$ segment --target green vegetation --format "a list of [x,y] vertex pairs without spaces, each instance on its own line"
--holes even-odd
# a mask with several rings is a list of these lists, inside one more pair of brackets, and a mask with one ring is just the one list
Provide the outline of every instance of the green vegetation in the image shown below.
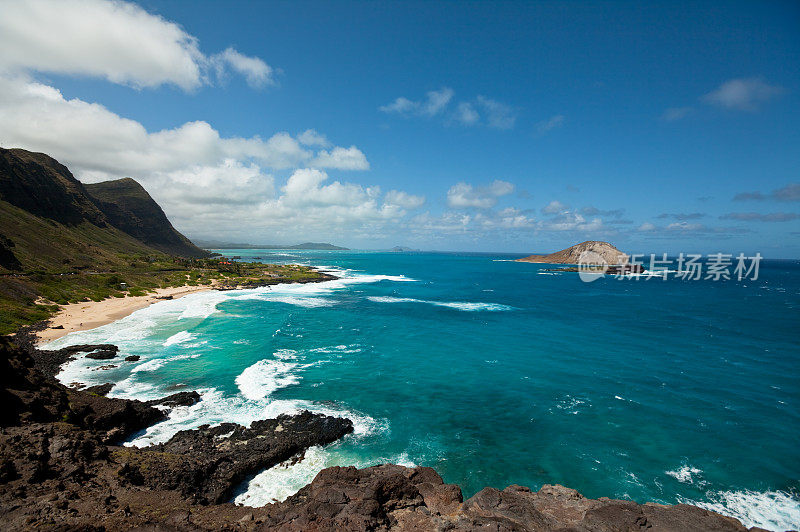
[[142,296],[161,288],[184,286],[213,286],[221,288],[249,287],[284,282],[305,282],[326,278],[308,267],[242,263],[212,255],[196,246],[174,229],[161,208],[135,180],[128,178],[88,185],[78,182],[68,169],[47,155],[19,149],[0,149],[0,334],[12,333],[22,326],[48,319],[63,305],[85,301],[98,301],[112,297]]
[[59,310],[59,305],[88,301],[98,301],[111,297],[142,296],[161,288],[185,286],[212,286],[225,289],[260,286],[289,282],[310,282],[323,279],[324,275],[306,266],[238,262],[223,258],[189,259],[150,254],[150,255],[120,255],[118,264],[103,271],[62,269],[49,271],[39,269],[20,272],[0,273],[0,334],[10,334],[21,326],[48,319]]

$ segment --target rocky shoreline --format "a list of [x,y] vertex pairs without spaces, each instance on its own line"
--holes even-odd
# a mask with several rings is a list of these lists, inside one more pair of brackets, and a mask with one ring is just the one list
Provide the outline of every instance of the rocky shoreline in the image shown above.
[[383,465],[359,470],[350,466],[325,469],[307,486],[285,501],[256,508],[237,506],[228,501],[245,481],[264,469],[293,458],[299,460],[310,446],[330,444],[353,431],[352,421],[308,412],[253,422],[249,428],[229,423],[178,432],[168,442],[143,449],[119,446],[122,441],[166,417],[169,408],[200,401],[197,392],[182,392],[159,400],[146,402],[106,398],[110,385],[77,390],[63,386],[53,377],[61,363],[82,353],[112,353],[111,360],[119,356],[115,346],[77,346],[50,352],[39,351],[22,335],[16,339],[22,347],[0,336],[0,396],[4,407],[0,414],[0,514],[6,530],[52,529],[57,530],[389,530],[692,530],[747,531],[737,520],[689,505],[666,506],[605,499],[590,500],[563,486],[545,486],[537,492],[515,485],[501,491],[488,487],[464,502],[459,486],[446,484],[432,468]]

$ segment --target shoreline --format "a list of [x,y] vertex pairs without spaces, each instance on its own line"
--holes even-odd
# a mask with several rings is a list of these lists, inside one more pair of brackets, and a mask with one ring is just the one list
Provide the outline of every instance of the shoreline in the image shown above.
[[105,325],[126,317],[136,311],[147,307],[157,302],[169,299],[177,299],[186,295],[216,289],[212,286],[191,286],[186,285],[179,287],[159,288],[152,293],[141,296],[127,296],[123,298],[109,298],[99,301],[87,301],[63,305],[56,315],[49,319],[46,327],[39,331],[35,331],[35,344],[39,347],[74,332],[89,330]]
[[136,311],[147,307],[159,301],[177,299],[189,294],[213,290],[226,291],[256,288],[262,286],[273,286],[283,284],[298,284],[315,283],[338,279],[339,278],[315,267],[311,268],[321,277],[310,280],[295,280],[276,282],[271,281],[230,286],[215,280],[211,285],[194,286],[184,285],[179,287],[157,288],[154,292],[141,296],[128,296],[121,298],[112,297],[99,301],[85,301],[61,306],[57,314],[50,318],[42,329],[34,331],[35,347],[39,347],[74,332],[89,330],[114,322],[128,316]]

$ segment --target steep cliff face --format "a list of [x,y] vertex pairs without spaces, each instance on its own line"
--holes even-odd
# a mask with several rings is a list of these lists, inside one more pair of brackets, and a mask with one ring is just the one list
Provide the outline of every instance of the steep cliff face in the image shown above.
[[97,203],[113,226],[134,237],[151,247],[172,255],[195,257],[206,257],[209,253],[197,247],[183,235],[176,231],[161,208],[140,184],[130,177],[122,179],[84,185],[87,192]]
[[[579,262],[590,263],[602,263],[603,260],[607,264],[613,265],[622,263],[627,260],[627,255],[608,242],[598,241],[586,241],[557,252],[546,255],[533,255],[519,259],[518,262],[546,263],[557,264],[578,264]],[[585,258],[581,260],[581,255],[586,253]],[[587,261],[587,257],[593,257]]]
[[35,153],[20,149],[0,149],[0,199],[36,216],[51,220],[67,225],[74,225],[87,221],[100,227],[105,227],[107,223],[106,217],[88,195],[83,184],[76,179],[67,168],[54,159],[42,153]]
[[138,183],[131,178],[88,186],[78,181],[66,167],[47,155],[19,149],[0,149],[0,267],[9,270],[71,270],[87,268],[100,269],[124,260],[122,255],[164,253],[182,256],[198,257],[208,255],[174,229],[161,209]]

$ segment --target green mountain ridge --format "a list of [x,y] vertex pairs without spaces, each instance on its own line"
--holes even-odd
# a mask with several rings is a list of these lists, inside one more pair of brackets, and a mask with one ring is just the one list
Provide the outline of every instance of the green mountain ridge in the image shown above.
[[138,182],[131,178],[120,179],[85,185],[87,191],[102,209],[111,224],[126,233],[136,238],[147,245],[163,252],[173,255],[191,257],[203,257],[209,254],[193,244],[188,238],[176,231],[161,208]]
[[137,182],[129,178],[84,186],[66,167],[47,155],[19,149],[0,149],[0,271],[41,270],[51,271],[101,269],[125,262],[123,255],[168,254],[187,257],[203,257],[208,255],[175,230],[159,206]]

